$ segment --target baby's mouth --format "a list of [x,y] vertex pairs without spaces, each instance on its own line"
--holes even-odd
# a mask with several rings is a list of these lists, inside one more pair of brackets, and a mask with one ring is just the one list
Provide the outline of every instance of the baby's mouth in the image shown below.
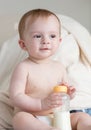
[[39,50],[50,50],[50,48],[42,48]]

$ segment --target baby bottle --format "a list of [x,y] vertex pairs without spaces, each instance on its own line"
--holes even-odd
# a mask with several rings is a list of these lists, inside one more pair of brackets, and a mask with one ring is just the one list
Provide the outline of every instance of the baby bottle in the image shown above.
[[63,85],[59,85],[59,86],[54,87],[54,92],[60,92],[62,97],[62,105],[59,107],[54,109],[54,115],[53,122],[53,126],[62,130],[71,130],[70,114],[69,110],[70,104],[70,98],[68,94],[67,93],[67,86]]

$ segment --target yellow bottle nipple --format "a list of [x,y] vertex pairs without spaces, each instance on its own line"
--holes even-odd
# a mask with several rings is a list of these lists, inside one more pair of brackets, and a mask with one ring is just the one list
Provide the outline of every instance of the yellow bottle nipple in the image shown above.
[[55,86],[53,90],[55,92],[63,92],[67,93],[67,86],[63,85],[57,85],[59,86]]

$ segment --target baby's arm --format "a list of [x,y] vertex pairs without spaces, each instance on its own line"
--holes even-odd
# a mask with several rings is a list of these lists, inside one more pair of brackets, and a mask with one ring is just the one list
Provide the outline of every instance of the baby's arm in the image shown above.
[[34,111],[40,111],[41,109],[41,100],[36,98],[33,98],[29,96],[25,93],[26,86],[28,73],[27,69],[27,65],[24,63],[20,63],[16,68],[12,76],[10,86],[10,97],[12,101],[13,104],[18,107],[22,110],[29,112]]

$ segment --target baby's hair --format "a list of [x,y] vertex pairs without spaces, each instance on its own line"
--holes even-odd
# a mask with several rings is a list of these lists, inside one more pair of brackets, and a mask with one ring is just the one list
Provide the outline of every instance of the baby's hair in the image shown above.
[[61,24],[59,19],[56,15],[56,14],[48,10],[44,9],[34,9],[32,10],[31,10],[26,13],[21,17],[18,28],[20,39],[23,39],[24,38],[24,34],[25,28],[26,30],[28,26],[26,27],[26,25],[33,23],[37,18],[42,17],[48,18],[48,17],[52,15],[56,17],[58,21],[59,25],[59,32],[60,34]]

